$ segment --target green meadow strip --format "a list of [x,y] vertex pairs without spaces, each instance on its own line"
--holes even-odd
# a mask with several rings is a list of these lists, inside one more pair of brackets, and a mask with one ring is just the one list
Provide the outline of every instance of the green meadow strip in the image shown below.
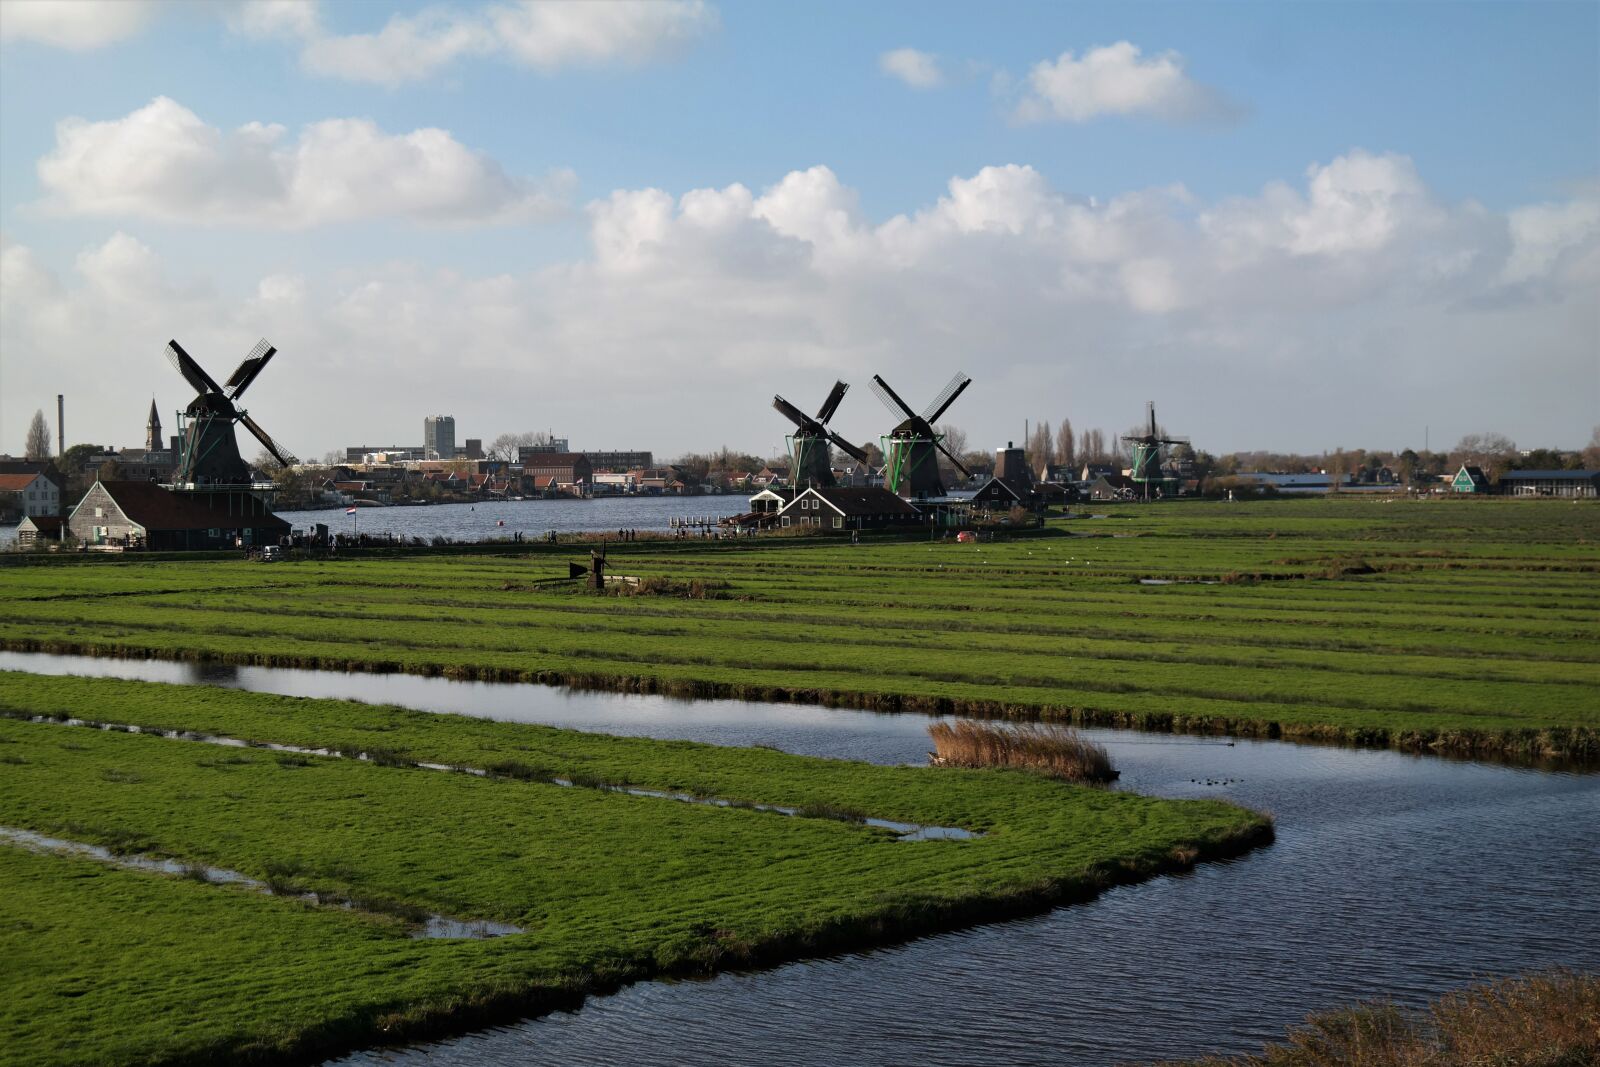
[[[1107,886],[1242,851],[1271,839],[1270,820],[1217,801],[1163,801],[1056,781],[1025,772],[896,767],[803,758],[776,752],[602,736],[339,701],[290,698],[218,688],[0,672],[0,782],[0,825],[222,869],[332,896],[513,924],[526,932],[482,941],[412,940],[401,922],[188,880],[0,846],[0,881],[9,919],[0,925],[0,1023],[8,1037],[0,1062],[24,1064],[307,1062],[348,1049],[453,1032],[559,1007],[624,981],[776,962],[818,952],[852,949],[1089,898]],[[905,842],[874,826],[548,785],[539,776],[553,774],[811,809],[868,812],[901,821],[981,830],[973,840]],[[28,721],[29,716],[63,714],[317,748],[382,750],[384,762],[305,756]],[[498,777],[437,773],[399,765],[409,760],[496,768]]]

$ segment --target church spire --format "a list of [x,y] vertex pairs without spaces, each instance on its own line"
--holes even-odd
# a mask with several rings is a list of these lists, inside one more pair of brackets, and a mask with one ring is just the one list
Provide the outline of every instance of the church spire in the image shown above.
[[146,448],[150,451],[159,451],[164,448],[161,431],[161,424],[154,398],[152,398],[147,425],[147,437]]

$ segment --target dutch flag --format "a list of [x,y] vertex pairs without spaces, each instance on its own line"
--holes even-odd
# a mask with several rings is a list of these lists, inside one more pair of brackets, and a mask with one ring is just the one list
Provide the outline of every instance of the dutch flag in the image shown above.
[[346,515],[352,515],[356,514],[357,510],[356,506],[351,506],[346,509]]

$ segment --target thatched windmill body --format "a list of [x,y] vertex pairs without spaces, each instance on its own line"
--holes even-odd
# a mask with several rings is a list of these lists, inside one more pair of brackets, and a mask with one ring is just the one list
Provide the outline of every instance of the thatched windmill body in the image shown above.
[[866,462],[868,457],[866,452],[830,429],[828,425],[848,389],[847,383],[837,381],[814,417],[806,415],[779,395],[774,396],[773,406],[794,424],[796,429],[788,438],[792,467],[793,486],[797,490],[810,487],[826,487],[835,485],[830,459],[830,443],[859,461]]
[[942,497],[945,493],[937,461],[938,454],[942,454],[965,476],[971,473],[943,444],[942,436],[932,426],[971,383],[971,378],[959,371],[920,414],[910,409],[881,376],[873,375],[873,389],[890,413],[904,419],[882,439],[885,461],[885,486],[902,497],[919,498]]
[[250,351],[222,387],[174,340],[169,342],[165,354],[197,394],[180,417],[181,443],[173,483],[182,486],[250,486],[250,468],[239,453],[233,424],[242,423],[284,468],[297,462],[281,447],[236,403],[277,351],[264,339]]

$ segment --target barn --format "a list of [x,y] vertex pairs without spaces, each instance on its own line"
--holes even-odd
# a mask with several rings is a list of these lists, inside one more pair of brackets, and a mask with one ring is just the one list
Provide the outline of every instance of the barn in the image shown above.
[[96,481],[66,520],[70,537],[92,546],[175,551],[231,548],[237,546],[277,545],[291,531],[288,523],[272,513],[263,499],[244,491],[174,492],[154,483],[142,481]]

